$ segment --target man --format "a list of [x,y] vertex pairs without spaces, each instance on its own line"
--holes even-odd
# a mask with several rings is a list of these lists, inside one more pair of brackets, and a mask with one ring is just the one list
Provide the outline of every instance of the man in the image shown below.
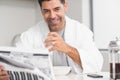
[[64,1],[66,0],[39,0],[39,2],[41,9],[42,14],[44,18],[44,21],[42,21],[38,24],[22,34],[20,38],[22,39],[17,43],[16,44],[17,47],[33,48],[38,49],[46,47],[53,46],[48,50],[53,52],[53,65],[64,66],[71,66],[74,72],[75,71],[77,73],[83,72],[91,72],[100,71],[102,66],[102,57],[100,53],[93,42],[93,35],[91,31],[86,27],[78,22],[67,17],[65,14],[67,10],[68,6],[67,2]]
[[86,27],[82,24],[72,19],[68,18],[65,14],[67,10],[68,6],[67,2],[64,1],[66,0],[39,0],[39,2],[41,9],[42,14],[44,18],[44,21],[31,28],[27,31],[21,34],[20,41],[17,43],[16,44],[17,47],[21,48],[29,48],[29,49],[33,48],[37,49],[44,48],[48,48],[49,51],[54,53],[53,54],[52,57],[53,65],[58,66],[71,66],[73,71],[77,73],[85,72],[83,73],[90,72],[98,72],[101,70],[103,62],[103,58],[102,56],[96,47],[93,41],[93,35],[91,31]]

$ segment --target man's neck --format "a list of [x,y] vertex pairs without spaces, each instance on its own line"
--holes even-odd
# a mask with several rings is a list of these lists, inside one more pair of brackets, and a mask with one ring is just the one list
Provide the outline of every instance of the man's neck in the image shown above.
[[58,25],[58,29],[51,30],[50,28],[50,32],[59,32],[63,30],[64,28],[65,30],[66,21],[63,25],[59,26]]

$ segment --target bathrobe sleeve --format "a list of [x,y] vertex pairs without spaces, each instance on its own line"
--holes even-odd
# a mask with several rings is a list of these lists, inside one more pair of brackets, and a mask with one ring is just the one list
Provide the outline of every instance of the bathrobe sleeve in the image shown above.
[[82,62],[82,65],[83,69],[76,63],[70,58],[69,57],[69,62],[72,67],[73,70],[77,73],[81,73],[81,72],[85,73],[94,72],[100,72],[102,68],[103,61],[103,57],[102,55],[97,48],[93,40],[93,34],[85,25],[81,24],[78,22],[69,20],[69,22],[67,22],[67,26],[65,32],[65,38],[67,43],[73,47],[76,48],[79,54],[80,58]]

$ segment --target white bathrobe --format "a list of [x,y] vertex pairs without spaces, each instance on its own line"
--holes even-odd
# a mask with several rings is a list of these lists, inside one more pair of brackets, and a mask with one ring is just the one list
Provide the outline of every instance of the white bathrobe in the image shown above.
[[[78,64],[76,64],[69,56],[68,59],[69,65],[73,68],[71,69],[77,73],[81,73],[83,71],[84,73],[95,72],[100,72],[102,68],[103,60],[103,58],[101,54],[96,47],[93,41],[93,34],[87,27],[80,23],[67,17],[66,18],[66,24],[65,28],[64,37],[65,42],[78,50],[80,58],[82,62],[82,66],[83,68],[82,70]],[[44,43],[44,39],[45,41],[46,36],[49,31],[48,27],[44,21],[43,21],[41,22],[35,26],[31,28],[25,32],[21,34],[20,39],[21,40],[16,43],[17,48],[18,47],[27,48],[31,49],[30,48],[38,49],[45,48]],[[60,56],[56,56],[56,59],[55,60],[59,62],[60,61],[57,57],[58,57]]]

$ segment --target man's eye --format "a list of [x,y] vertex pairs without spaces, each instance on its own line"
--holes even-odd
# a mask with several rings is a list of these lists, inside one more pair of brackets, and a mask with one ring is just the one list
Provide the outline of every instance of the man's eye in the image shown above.
[[61,9],[59,8],[55,8],[55,11],[59,11]]
[[45,10],[42,12],[47,13],[49,12],[49,10]]

